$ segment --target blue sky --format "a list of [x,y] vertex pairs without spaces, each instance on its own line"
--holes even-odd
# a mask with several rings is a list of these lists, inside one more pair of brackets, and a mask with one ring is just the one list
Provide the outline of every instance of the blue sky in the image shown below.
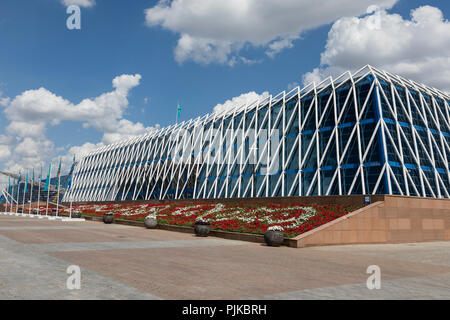
[[[140,75],[139,84],[126,85],[126,101],[121,105],[119,114],[114,120],[127,119],[131,125],[138,123],[143,125],[135,131],[140,132],[157,125],[166,126],[174,123],[177,103],[182,103],[182,121],[211,112],[215,106],[235,97],[248,98],[268,92],[274,94],[308,80],[337,74],[347,67],[354,70],[365,64],[345,60],[345,38],[338,38],[346,31],[340,25],[331,37],[329,33],[335,22],[347,16],[362,20],[369,18],[365,10],[370,4],[381,5],[384,33],[379,30],[374,40],[382,47],[383,37],[389,37],[391,26],[398,22],[407,38],[419,31],[417,39],[405,41],[405,47],[415,47],[411,43],[416,40],[419,47],[437,46],[407,57],[397,48],[392,47],[392,54],[373,54],[372,43],[358,49],[359,57],[369,50],[367,63],[436,86],[443,85],[440,89],[447,90],[450,86],[437,78],[428,78],[421,76],[422,71],[404,67],[404,63],[431,69],[450,60],[450,40],[442,39],[441,30],[449,30],[447,20],[450,13],[450,2],[442,0],[374,0],[342,11],[342,16],[333,16],[331,8],[312,8],[308,1],[298,0],[299,7],[291,0],[273,1],[274,16],[264,18],[275,20],[271,30],[278,30],[277,22],[292,25],[292,31],[280,26],[279,31],[265,35],[251,29],[252,25],[233,23],[234,12],[243,8],[214,8],[210,5],[200,14],[179,13],[175,10],[176,0],[146,15],[144,10],[155,8],[159,1],[55,0],[1,0],[0,5],[0,99],[3,98],[0,119],[0,168],[12,170],[22,170],[62,155],[67,162],[73,152],[88,151],[94,147],[113,141],[105,136],[104,124],[87,124],[90,114],[71,116],[58,115],[52,123],[50,114],[45,114],[46,120],[40,119],[38,110],[36,120],[27,113],[28,108],[44,106],[47,100],[28,106],[30,99],[15,99],[28,91],[44,88],[45,92],[63,98],[74,110],[85,98],[93,99],[113,90],[112,83],[114,78],[123,75]],[[70,3],[81,4],[81,30],[68,30],[66,26],[66,5]],[[423,6],[434,7],[417,15],[424,20],[430,15],[435,21],[423,29],[412,29],[406,24],[411,18],[411,11]],[[283,20],[283,2],[286,2],[286,15],[298,8],[298,20],[308,20],[303,15],[312,12],[322,19],[319,25]],[[13,121],[21,125],[36,125],[41,129],[29,134],[22,134],[19,129],[10,129]],[[180,44],[180,38],[187,34],[195,45],[189,49]],[[208,30],[208,21],[220,21],[221,28]],[[337,53],[326,47],[327,41],[342,51]],[[438,44],[427,42],[434,34],[440,39]],[[448,63],[441,72],[445,78],[449,73]],[[399,14],[404,21],[392,19],[393,14]],[[261,12],[272,8],[266,4],[261,6]],[[216,53],[202,51],[202,44]],[[329,52],[327,60],[320,57],[323,52]],[[119,138],[128,136],[122,132],[114,136]],[[282,47],[274,53],[268,52],[275,47]],[[254,1],[230,1],[235,4]],[[350,30],[358,27],[348,22]],[[443,19],[435,15],[440,9]],[[176,56],[176,50],[181,53],[182,58]],[[114,129],[107,129],[108,133],[113,134]],[[184,1],[186,7],[192,1]],[[343,0],[342,6],[350,1]]]

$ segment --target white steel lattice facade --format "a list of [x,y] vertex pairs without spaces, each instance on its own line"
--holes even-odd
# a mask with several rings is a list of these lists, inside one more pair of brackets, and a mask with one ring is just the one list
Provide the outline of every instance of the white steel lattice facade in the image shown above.
[[216,113],[178,124],[132,139],[101,148],[86,156],[75,169],[72,186],[65,196],[65,201],[96,201],[158,199],[263,197],[323,195],[372,194],[392,194],[450,198],[450,98],[449,94],[379,70],[367,65],[352,75],[349,71],[336,79],[329,78],[318,85],[312,84],[302,89],[298,88],[247,106],[238,106],[232,111]]

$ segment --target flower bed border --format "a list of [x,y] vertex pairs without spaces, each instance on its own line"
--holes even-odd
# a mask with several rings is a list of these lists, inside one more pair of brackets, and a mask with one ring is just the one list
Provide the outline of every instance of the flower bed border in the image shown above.
[[[204,199],[154,200],[120,201],[80,202],[73,203],[73,205],[82,205],[86,204],[93,205],[99,205],[118,204],[122,205],[131,204],[165,204],[174,203],[179,204],[190,203],[198,201],[214,204],[221,203],[225,204],[238,202],[245,204],[250,203],[263,205],[275,202],[282,204],[287,203],[298,202],[304,204],[311,204],[324,205],[328,204],[365,206],[365,195],[347,195],[345,196],[319,196],[297,197],[271,197],[249,198],[211,199]],[[264,243],[264,234],[257,234],[234,232],[219,230],[211,230],[210,233],[211,236],[234,240],[239,240],[257,243]],[[172,225],[164,225],[158,224],[157,229],[180,232],[190,233],[194,233],[193,227]],[[119,224],[143,227],[145,222],[141,221],[120,219],[116,219],[115,223]],[[283,245],[291,247],[296,247],[298,242],[293,239],[285,237]],[[384,201],[385,195],[372,195],[371,198],[372,203],[378,201]],[[101,217],[82,215],[88,220],[101,221]]]
[[[184,199],[148,200],[142,200],[110,201],[95,201],[89,202],[83,201],[77,202],[73,202],[73,205],[77,205],[90,204],[94,205],[121,204],[144,204],[148,203],[155,204],[163,204],[174,203],[178,204],[189,203],[197,201],[214,204],[219,202],[225,204],[238,202],[241,203],[263,204],[275,202],[282,203],[288,203],[297,202],[307,204],[314,204],[323,205],[327,204],[354,205],[365,205],[365,195],[332,195],[330,196],[304,196],[282,197],[266,197],[244,198],[231,198],[209,199]],[[379,201],[384,201],[385,195],[371,195],[371,199],[372,203]],[[60,204],[67,206],[70,206],[70,202],[64,202]]]
[[[215,237],[231,240],[243,241],[257,243],[264,243],[264,235],[244,233],[233,232],[218,230],[211,230],[209,235]],[[157,229],[176,232],[180,232],[194,234],[194,228],[190,227],[170,225],[158,224]],[[116,219],[113,224],[117,224],[126,225],[140,227],[145,227],[144,222],[138,221],[120,219]],[[293,240],[293,238],[285,238],[283,244],[285,246],[295,248],[297,241]],[[102,222],[102,217],[92,216],[83,216],[86,220]]]

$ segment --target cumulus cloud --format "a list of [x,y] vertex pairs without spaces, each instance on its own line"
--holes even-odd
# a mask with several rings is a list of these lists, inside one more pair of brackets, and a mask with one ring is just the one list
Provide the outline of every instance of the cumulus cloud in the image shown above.
[[322,79],[330,75],[335,76],[347,70],[354,70],[368,64],[440,89],[450,91],[450,23],[445,19],[441,10],[431,6],[423,6],[411,11],[411,19],[403,19],[399,14],[390,14],[385,10],[360,18],[355,17],[343,18],[335,22],[329,33],[325,50],[321,56],[321,66],[306,74],[303,79],[305,84]]
[[355,16],[365,13],[369,6],[375,4],[383,8],[390,8],[399,0],[327,0],[312,2],[308,0],[281,0],[277,1],[263,0],[235,0],[221,1],[199,0],[161,0],[153,7],[145,10],[146,24],[151,27],[159,26],[180,35],[175,52],[175,59],[181,63],[188,60],[204,64],[215,63],[232,65],[239,60],[239,52],[246,44],[256,47],[262,47],[266,49],[266,54],[272,57],[283,50],[293,46],[293,41],[299,38],[302,32],[330,23],[343,16]]
[[3,161],[7,159],[11,156],[11,152],[8,145],[4,145],[0,144],[0,161]]
[[268,50],[266,50],[266,54],[270,57],[273,58],[279,53],[285,49],[294,47],[293,41],[299,38],[300,38],[300,36],[295,34],[291,36],[287,36],[279,40],[274,41],[269,44],[268,46]]
[[214,107],[214,111],[215,113],[219,113],[232,110],[236,108],[244,107],[253,103],[259,100],[263,100],[269,96],[269,92],[265,92],[261,94],[257,94],[256,92],[249,92],[247,93],[246,93],[228,100],[222,104],[219,104]]
[[51,141],[44,139],[37,140],[27,137],[19,143],[14,150],[15,156],[19,157],[23,161],[24,159],[31,160],[31,163],[35,163],[40,158],[41,154],[45,154],[52,151],[53,147],[53,143]]
[[95,5],[97,1],[93,0],[63,0],[61,1],[65,6],[76,5],[77,5],[81,7],[91,7]]
[[8,128],[11,133],[15,133],[24,136],[37,136],[43,133],[47,124],[56,125],[65,120],[78,121],[82,121],[85,127],[93,127],[100,131],[109,133],[114,132],[120,127],[117,120],[122,118],[125,110],[128,105],[128,95],[130,90],[138,85],[142,76],[137,74],[135,75],[122,75],[113,79],[113,86],[115,90],[103,94],[93,99],[85,99],[78,104],[75,104],[55,94],[44,88],[26,91],[11,100],[6,106],[5,113],[8,119],[12,121]]
[[120,119],[122,120],[118,121],[116,129],[112,132],[106,132],[103,137],[102,141],[106,144],[110,144],[114,142],[138,136],[147,133],[152,132],[160,128],[159,124],[154,127],[146,127],[141,123],[134,123],[130,121],[125,119]]
[[5,166],[12,170],[23,168],[29,168],[55,157],[57,152],[52,141],[46,137],[46,130],[48,126],[55,126],[64,121],[70,121],[81,122],[84,127],[92,127],[103,133],[102,141],[97,144],[87,143],[82,146],[70,146],[67,154],[63,158],[63,166],[70,166],[74,154],[85,153],[102,146],[124,139],[147,133],[158,127],[146,127],[140,122],[135,123],[123,118],[129,103],[128,98],[131,90],[140,84],[141,74],[122,75],[113,79],[112,84],[113,90],[102,94],[97,97],[83,100],[76,104],[44,88],[26,91],[12,99],[4,99],[4,113],[10,122],[6,129],[6,135],[0,135],[0,152],[4,151],[0,160],[8,159]]
[[[231,55],[233,42],[227,41],[219,41],[211,39],[206,39],[193,37],[187,34],[183,34],[178,41],[178,44],[175,50],[175,58],[177,62],[181,63],[189,59],[201,64],[209,64],[213,62],[217,62],[221,64],[227,64],[231,65],[234,64],[235,59],[229,59],[230,53]],[[240,47],[243,45],[237,45]]]
[[61,164],[62,170],[63,172],[67,172],[68,173],[73,163],[73,158],[75,154],[75,156],[77,161],[81,160],[84,156],[88,155],[91,152],[99,148],[106,146],[106,145],[103,141],[96,143],[87,142],[82,145],[78,146],[73,146],[69,147],[66,153],[60,157],[62,165]]

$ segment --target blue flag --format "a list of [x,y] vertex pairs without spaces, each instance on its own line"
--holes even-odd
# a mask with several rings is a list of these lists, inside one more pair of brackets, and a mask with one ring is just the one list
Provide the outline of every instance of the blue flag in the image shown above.
[[60,157],[59,168],[58,166],[57,177],[59,181],[61,170],[61,159]]
[[16,191],[17,197],[17,202],[18,200],[20,188],[21,178],[21,172],[19,172],[19,174],[17,186],[18,186],[17,189],[17,193]]
[[47,177],[46,182],[44,189],[44,191],[48,191],[49,186],[50,182],[51,168],[52,164],[50,162],[49,169]]
[[179,117],[180,117],[182,109],[181,105],[179,103],[177,108],[178,116]]
[[71,167],[68,180],[67,186],[67,190],[69,190],[71,187],[72,179],[72,175],[75,165],[76,161],[75,154],[74,154],[72,167]]
[[24,193],[26,193],[28,188],[28,171],[26,174],[25,182]]
[[[15,187],[16,189],[16,183],[18,185],[20,184],[16,182],[16,178],[14,178],[13,190],[13,194],[15,190],[16,195],[17,197],[17,193],[18,187],[16,191]],[[11,195],[14,197],[14,194]]]

